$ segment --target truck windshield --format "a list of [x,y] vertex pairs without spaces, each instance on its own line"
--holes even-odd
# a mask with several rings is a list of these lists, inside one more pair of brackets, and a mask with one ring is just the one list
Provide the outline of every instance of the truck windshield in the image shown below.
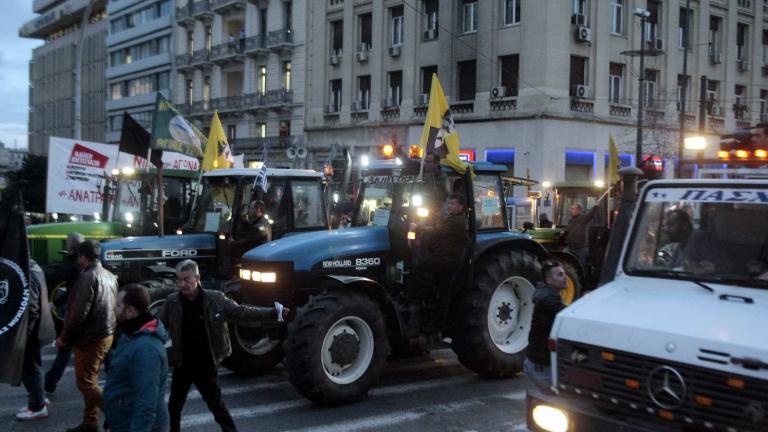
[[193,229],[198,232],[229,232],[230,225],[233,217],[233,209],[237,186],[237,179],[226,177],[214,177],[205,180],[202,193],[198,199],[197,207],[193,224]]
[[625,270],[629,274],[674,277],[697,280],[722,281],[739,285],[768,288],[768,193],[763,189],[702,187],[698,188],[656,188],[647,192],[638,212]]

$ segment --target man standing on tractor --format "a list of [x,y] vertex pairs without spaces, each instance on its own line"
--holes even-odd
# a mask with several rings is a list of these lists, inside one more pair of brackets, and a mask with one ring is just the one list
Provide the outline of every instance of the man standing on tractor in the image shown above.
[[566,229],[560,237],[565,239],[567,246],[564,250],[574,255],[579,261],[581,265],[585,265],[588,255],[588,231],[590,223],[597,213],[599,206],[594,206],[584,215],[582,206],[579,202],[574,202],[570,209],[571,216]]
[[232,255],[236,260],[247,251],[254,247],[271,241],[272,237],[271,227],[265,216],[265,205],[263,201],[259,200],[255,200],[250,203],[247,210],[241,214],[241,234],[237,236],[239,239],[233,244],[232,251]]

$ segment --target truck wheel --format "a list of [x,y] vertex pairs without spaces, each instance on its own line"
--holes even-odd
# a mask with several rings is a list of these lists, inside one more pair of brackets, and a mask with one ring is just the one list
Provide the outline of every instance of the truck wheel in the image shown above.
[[288,326],[288,336],[285,343],[286,358],[285,363],[291,382],[300,394],[317,403],[325,405],[339,405],[355,402],[365,398],[369,389],[378,378],[389,351],[389,346],[382,311],[372,300],[358,293],[331,291],[310,298],[309,302],[298,309],[297,316]]
[[568,280],[567,288],[560,293],[562,300],[565,305],[569,305],[581,297],[582,289],[581,282],[578,274],[574,268],[570,265],[562,261],[562,265],[566,273]]
[[251,376],[266,373],[283,360],[283,351],[280,340],[270,339],[263,329],[242,327],[233,325],[231,335],[232,354],[223,361],[222,365],[231,370],[238,376]]
[[535,289],[535,284],[540,278],[540,265],[534,256],[523,251],[500,251],[500,252],[481,258],[476,267],[474,277],[474,285],[465,291],[454,304],[452,320],[454,324],[452,347],[462,364],[480,375],[492,377],[507,377],[521,372],[533,311],[532,297]]

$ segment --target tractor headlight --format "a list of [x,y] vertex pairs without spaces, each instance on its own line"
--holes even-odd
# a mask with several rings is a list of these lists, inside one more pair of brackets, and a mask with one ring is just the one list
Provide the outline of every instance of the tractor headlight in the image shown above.
[[246,269],[240,269],[240,278],[244,280],[250,280],[251,276],[251,271]]
[[252,270],[244,269],[240,269],[239,275],[242,280],[249,280],[255,282],[272,283],[276,282],[277,277],[275,272],[263,272]]
[[421,207],[417,209],[417,216],[424,218],[428,217],[429,215],[429,211],[427,208]]
[[532,417],[535,424],[542,429],[549,432],[567,432],[569,428],[569,421],[567,415],[563,410],[553,407],[545,405],[536,405],[532,411]]
[[261,281],[265,283],[275,283],[276,281],[276,273],[274,272],[265,272],[261,273]]

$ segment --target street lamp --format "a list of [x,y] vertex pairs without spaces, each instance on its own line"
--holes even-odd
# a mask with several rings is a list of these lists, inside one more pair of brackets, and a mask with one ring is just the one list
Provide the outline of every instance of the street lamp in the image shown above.
[[645,38],[646,19],[650,16],[650,12],[641,8],[634,8],[633,15],[641,19],[641,27],[640,50],[639,56],[640,58],[639,84],[638,91],[637,135],[636,142],[636,162],[639,167],[642,162],[642,133],[644,110],[644,93],[643,95],[645,76],[644,64],[645,52],[644,48]]
[[691,136],[693,137],[688,137],[684,139],[684,145],[686,150],[704,150],[707,146],[707,142],[705,137],[701,136]]

